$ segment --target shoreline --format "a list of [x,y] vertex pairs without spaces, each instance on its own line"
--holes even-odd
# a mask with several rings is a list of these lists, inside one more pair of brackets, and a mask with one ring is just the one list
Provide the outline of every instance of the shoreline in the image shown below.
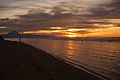
[[111,79],[105,76],[95,72],[89,69],[77,64],[63,59],[59,57],[60,59],[61,60],[68,64],[72,65],[72,66],[82,70],[97,77],[102,79],[103,80],[111,80]]
[[[120,40],[75,40],[75,39],[52,39],[52,38],[49,38],[50,40],[71,40],[71,41],[81,41],[82,42],[82,41],[87,41],[87,42],[115,42],[115,43],[120,43]],[[22,39],[48,39],[48,38],[22,38]],[[13,38],[13,39],[18,39],[19,42],[19,39],[18,38]],[[8,38],[8,39],[12,39],[12,38]],[[117,38],[120,38],[120,37],[117,37]],[[6,38],[5,39],[6,39]]]
[[[0,69],[3,73],[6,72],[6,74],[4,74],[0,73],[0,75],[7,76],[7,78],[10,78],[14,80],[15,77],[17,77],[17,80],[21,80],[20,78],[22,77],[22,80],[27,80],[27,79],[32,80],[105,80],[103,79],[102,79],[97,76],[91,74],[75,67],[76,66],[71,65],[64,60],[49,54],[50,53],[46,53],[46,52],[36,48],[31,45],[25,43],[12,41],[4,41],[0,43],[1,52],[2,52],[0,57],[1,59],[0,64],[2,63],[2,65],[3,69]],[[5,80],[6,77],[1,79],[2,76],[0,76],[0,78],[1,80]],[[11,73],[11,76],[8,77],[8,73],[10,72]],[[5,65],[9,66],[11,67],[4,68],[7,66]],[[16,74],[14,77],[12,74]],[[11,63],[13,64],[9,64],[9,62]],[[13,67],[14,67],[16,68],[12,69]],[[3,60],[5,62],[2,62]],[[12,73],[10,71],[12,70]],[[36,77],[37,75],[37,79]],[[6,61],[6,64],[5,63]],[[19,71],[16,71],[17,70]],[[22,74],[23,73],[25,74]]]

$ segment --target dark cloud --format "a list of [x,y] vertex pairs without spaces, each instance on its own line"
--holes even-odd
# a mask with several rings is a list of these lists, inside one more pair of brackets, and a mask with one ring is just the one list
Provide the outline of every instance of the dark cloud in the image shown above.
[[120,0],[115,0],[107,4],[103,4],[89,9],[89,11],[93,13],[92,15],[88,15],[89,17],[93,17],[104,18],[120,18],[120,14],[119,16],[120,12]]
[[99,28],[96,26],[91,26],[93,25],[89,23],[89,25],[86,21],[86,24],[81,22],[78,24],[83,24],[79,26],[73,25],[74,24],[78,21],[79,21],[79,16],[78,16],[71,14],[66,13],[64,14],[61,13],[52,15],[51,14],[43,13],[29,13],[25,15],[21,15],[17,16],[20,18],[18,19],[13,20],[15,19],[10,20],[8,19],[9,20],[3,19],[1,19],[0,24],[0,26],[7,26],[12,28],[10,29],[17,29],[21,31],[22,30],[26,30],[24,31],[29,30],[41,30],[39,29],[45,30],[49,29],[51,27],[60,27],[71,28],[68,26],[74,26],[73,28],[79,27],[80,28],[91,28],[89,29],[94,28]]
[[70,19],[71,15],[69,14],[57,14],[53,15],[45,13],[29,13],[25,15],[21,15],[17,16],[20,18],[18,19],[14,19],[8,20],[10,19],[6,20],[8,19],[1,19],[0,22],[0,26],[7,26],[11,28],[11,29],[15,28],[13,29],[17,29],[21,31],[22,29],[26,31],[27,30],[34,30],[43,29],[41,30],[47,29],[52,26],[62,26],[60,27],[65,26],[70,24],[68,23],[74,22]]
[[110,13],[109,13],[107,17],[112,18],[116,18],[120,19],[120,0],[114,0],[113,3],[112,3],[104,6],[113,8]]
[[113,0],[112,3],[106,5],[104,5],[108,7],[112,7],[119,8],[120,10],[120,0]]
[[90,15],[92,17],[101,17],[107,15],[110,11],[105,8],[102,6],[98,6],[97,8],[93,8],[89,10],[94,14]]
[[[57,10],[57,12],[54,12],[54,14],[39,12],[29,12],[28,14],[22,15],[17,15],[18,19],[11,19],[5,18],[7,19],[1,19],[0,22],[0,26],[6,26],[10,28],[6,30],[10,30],[24,31],[37,30],[50,30],[50,27],[63,27],[67,29],[73,28],[88,29],[104,28],[106,27],[102,26],[95,26],[92,24],[110,24],[106,22],[92,22],[85,20],[86,21],[82,20],[81,16],[68,13],[64,13],[64,14],[60,12],[59,15]],[[69,26],[73,26],[74,27],[69,27]],[[77,24],[77,25],[74,24],[78,23]],[[55,11],[56,7],[54,10]]]
[[80,30],[82,31],[76,31],[76,33],[81,34],[86,34],[91,33],[91,32],[84,30]]
[[[93,22],[87,21],[85,22],[80,22],[83,24],[89,24],[87,25],[92,24],[110,24],[110,22],[95,22],[91,21]],[[111,24],[113,24],[112,22]]]

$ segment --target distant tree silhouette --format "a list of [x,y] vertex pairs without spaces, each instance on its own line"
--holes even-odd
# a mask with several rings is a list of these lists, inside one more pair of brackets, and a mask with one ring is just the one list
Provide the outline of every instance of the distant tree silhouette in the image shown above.
[[5,39],[1,36],[0,35],[0,40],[4,40]]

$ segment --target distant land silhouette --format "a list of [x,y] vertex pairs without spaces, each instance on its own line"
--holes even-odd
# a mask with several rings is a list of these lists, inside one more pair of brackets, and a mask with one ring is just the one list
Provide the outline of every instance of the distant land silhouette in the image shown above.
[[16,31],[12,31],[7,34],[1,35],[5,38],[42,38],[49,39],[62,40],[74,40],[78,41],[76,40],[81,41],[120,41],[120,37],[78,37],[74,38],[64,37],[56,37],[48,35],[40,35],[26,34],[22,34]]
[[12,31],[7,34],[2,35],[6,38],[20,38],[18,37],[25,38],[47,38],[52,37],[54,36],[44,35],[39,35],[27,34],[20,34],[20,33],[16,31]]

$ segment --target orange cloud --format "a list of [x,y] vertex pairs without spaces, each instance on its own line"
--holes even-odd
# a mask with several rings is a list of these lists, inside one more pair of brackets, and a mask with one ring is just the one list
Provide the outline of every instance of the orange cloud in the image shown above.
[[6,28],[8,27],[5,26],[0,26],[1,29]]

